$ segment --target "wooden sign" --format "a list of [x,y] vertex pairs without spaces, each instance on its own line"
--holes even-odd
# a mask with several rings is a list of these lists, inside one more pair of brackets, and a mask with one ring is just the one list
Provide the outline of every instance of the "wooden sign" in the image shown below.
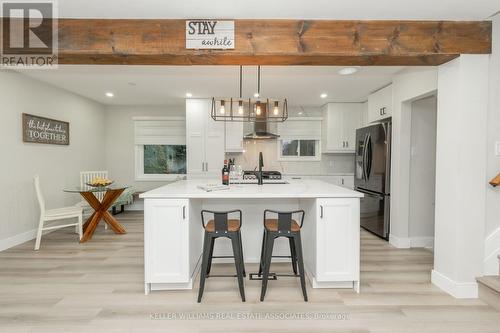
[[234,21],[220,20],[188,20],[186,23],[186,49],[235,49],[234,25]]
[[22,113],[23,131],[23,142],[48,144],[63,145],[69,145],[69,123],[62,121],[52,119],[33,115]]

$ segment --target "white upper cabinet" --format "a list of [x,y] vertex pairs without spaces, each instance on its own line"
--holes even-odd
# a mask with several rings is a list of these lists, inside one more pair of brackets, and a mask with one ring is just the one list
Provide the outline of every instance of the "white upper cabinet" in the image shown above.
[[356,129],[362,126],[362,119],[363,103],[327,103],[323,108],[322,139],[322,153],[354,153],[355,149],[355,145]]
[[372,123],[383,119],[391,117],[392,113],[393,103],[393,89],[391,85],[379,90],[368,97],[368,122]]
[[224,159],[224,123],[215,121],[210,117],[211,104],[211,100],[205,99],[188,99],[186,102],[186,139],[187,161],[187,174],[191,177],[217,177],[220,173]]
[[244,148],[243,139],[243,128],[244,122],[225,122],[225,151],[231,153],[238,153],[243,152]]

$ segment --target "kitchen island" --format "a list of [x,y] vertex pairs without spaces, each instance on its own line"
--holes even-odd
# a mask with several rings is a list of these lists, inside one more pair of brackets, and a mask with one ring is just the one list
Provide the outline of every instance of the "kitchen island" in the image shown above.
[[[197,186],[219,182],[196,179],[178,181],[139,195],[145,199],[144,245],[145,265],[145,293],[155,290],[191,289],[199,269],[202,251],[203,233],[200,213],[202,209],[221,211],[241,209],[243,213],[241,230],[245,263],[259,263],[263,226],[263,210],[268,209],[285,211],[301,209],[305,211],[305,218],[302,230],[302,242],[306,274],[313,288],[352,288],[359,293],[359,264],[360,260],[359,247],[360,210],[359,200],[364,194],[318,180],[287,180],[278,184],[230,184],[229,189],[209,192],[202,190]],[[230,242],[224,239],[217,239],[214,255],[222,256],[232,255]],[[288,240],[279,238],[275,243],[273,254],[279,256],[289,255]]]

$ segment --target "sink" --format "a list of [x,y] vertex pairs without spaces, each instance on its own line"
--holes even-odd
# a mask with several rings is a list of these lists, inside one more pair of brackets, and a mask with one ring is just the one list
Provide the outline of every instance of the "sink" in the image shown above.
[[[259,183],[255,180],[256,181],[252,180],[253,181],[242,181],[230,182],[230,184],[251,185],[256,185]],[[289,184],[289,182],[285,181],[279,181],[281,180],[273,181],[268,181],[264,180],[263,183],[263,185],[282,184]]]

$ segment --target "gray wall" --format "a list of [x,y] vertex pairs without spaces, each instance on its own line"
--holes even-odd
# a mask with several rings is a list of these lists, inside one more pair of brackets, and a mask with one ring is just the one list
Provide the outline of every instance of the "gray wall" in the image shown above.
[[[0,144],[2,160],[0,164],[0,182],[2,189],[0,193],[0,248],[13,241],[12,237],[27,240],[33,237],[38,223],[39,209],[34,190],[32,178],[34,174],[39,174],[45,197],[47,208],[55,208],[74,204],[82,199],[76,194],[63,193],[63,188],[79,185],[79,172],[83,170],[101,169],[104,165],[104,113],[101,105],[84,98],[26,77],[18,73],[9,71],[0,71],[0,93],[2,124]],[[70,122],[70,146],[63,146],[23,143],[21,116],[23,112]]]

